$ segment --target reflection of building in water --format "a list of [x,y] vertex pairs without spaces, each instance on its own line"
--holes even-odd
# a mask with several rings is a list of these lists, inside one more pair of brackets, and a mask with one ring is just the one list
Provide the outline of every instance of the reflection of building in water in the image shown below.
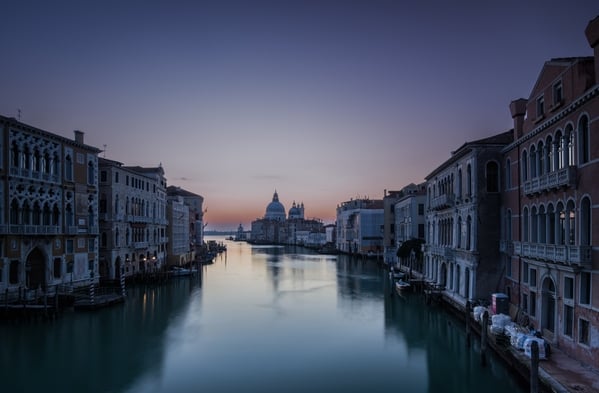
[[267,206],[264,217],[256,220],[252,222],[250,241],[257,243],[286,244],[293,244],[309,246],[320,246],[326,244],[326,233],[322,222],[318,219],[306,219],[305,216],[304,204],[294,202],[287,215],[284,206],[279,200],[278,194],[275,190],[272,200]]

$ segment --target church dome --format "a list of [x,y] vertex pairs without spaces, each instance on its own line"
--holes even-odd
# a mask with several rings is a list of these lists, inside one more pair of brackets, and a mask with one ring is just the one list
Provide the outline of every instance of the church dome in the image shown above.
[[272,201],[268,205],[266,209],[265,219],[271,219],[275,220],[284,221],[286,217],[285,209],[282,203],[279,202],[278,195],[275,190]]

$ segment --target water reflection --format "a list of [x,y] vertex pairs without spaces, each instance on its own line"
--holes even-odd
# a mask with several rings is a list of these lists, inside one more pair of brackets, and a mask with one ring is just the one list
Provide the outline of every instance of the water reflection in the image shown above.
[[409,392],[518,391],[495,361],[485,370],[480,369],[476,352],[465,350],[463,329],[447,315],[433,308],[425,307],[417,296],[393,297],[387,275],[373,262],[342,256],[319,255],[298,247],[270,247],[228,242],[228,252],[203,269],[202,281],[183,278],[161,286],[134,289],[125,305],[96,313],[67,315],[51,325],[1,326],[2,345],[0,375],[9,391],[34,391],[38,390],[108,392],[307,392],[387,392],[394,390]]

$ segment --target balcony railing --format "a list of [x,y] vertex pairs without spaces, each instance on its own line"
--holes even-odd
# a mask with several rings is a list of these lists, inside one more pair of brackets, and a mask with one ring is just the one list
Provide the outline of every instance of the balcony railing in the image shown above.
[[570,266],[576,266],[586,268],[590,268],[592,264],[592,246],[560,245],[534,243],[514,242],[514,254],[534,259],[557,263],[561,263]]
[[439,196],[432,199],[431,203],[430,208],[434,210],[438,210],[448,208],[453,206],[454,204],[454,199],[453,195],[448,194],[444,194]]
[[514,242],[513,242],[510,240],[501,240],[500,243],[500,252],[506,253],[510,255],[513,255],[514,253]]
[[577,168],[574,166],[570,166],[559,170],[547,173],[524,182],[524,192],[528,195],[539,193],[553,189],[556,189],[562,187],[569,187],[575,185],[577,172]]
[[148,247],[148,242],[134,242],[133,245],[134,248],[137,249],[144,249]]
[[12,224],[10,225],[0,225],[0,233],[7,234],[14,234],[35,235],[60,234],[60,227],[52,225],[18,225]]

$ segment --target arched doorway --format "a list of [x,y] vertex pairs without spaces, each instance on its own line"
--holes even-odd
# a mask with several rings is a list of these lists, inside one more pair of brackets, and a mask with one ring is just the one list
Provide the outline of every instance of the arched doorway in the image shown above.
[[35,249],[31,251],[27,258],[25,266],[26,270],[26,285],[28,289],[36,289],[40,288],[44,290],[46,289],[45,263],[45,256],[39,248],[35,248]]
[[556,311],[555,313],[556,303],[556,292],[555,285],[553,281],[550,277],[546,277],[543,281],[542,288],[542,328],[552,333],[555,331],[555,319]]

